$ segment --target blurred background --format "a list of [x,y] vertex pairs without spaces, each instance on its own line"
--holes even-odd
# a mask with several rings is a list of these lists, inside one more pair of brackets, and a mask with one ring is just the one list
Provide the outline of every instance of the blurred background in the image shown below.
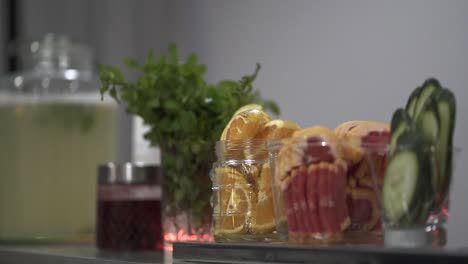
[[[87,44],[93,48],[96,62],[121,66],[123,56],[132,56],[143,59],[151,47],[158,53],[165,51],[169,42],[176,42],[182,54],[197,52],[201,61],[207,65],[207,80],[212,82],[222,79],[235,79],[254,70],[256,61],[263,65],[255,84],[263,96],[278,102],[282,110],[282,118],[294,120],[303,126],[322,125],[333,127],[344,121],[358,119],[389,121],[394,110],[405,105],[410,92],[429,77],[436,77],[457,95],[458,111],[455,143],[463,150],[457,159],[451,204],[451,216],[449,220],[449,246],[458,247],[468,245],[468,205],[467,200],[468,179],[463,173],[468,170],[468,117],[468,102],[468,1],[461,0],[443,1],[430,0],[396,1],[346,0],[316,1],[243,0],[231,1],[207,0],[189,1],[175,0],[79,0],[0,0],[0,76],[17,70],[18,59],[13,51],[14,44],[20,41],[37,39],[50,32],[67,35],[72,39]],[[122,161],[159,158],[157,152],[151,151],[138,157],[134,149],[145,144],[141,139],[141,125],[119,109],[118,148],[117,160]]]

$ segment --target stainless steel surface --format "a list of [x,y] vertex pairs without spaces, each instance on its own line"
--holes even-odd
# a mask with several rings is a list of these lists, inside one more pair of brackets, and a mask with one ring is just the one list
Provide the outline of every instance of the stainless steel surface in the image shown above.
[[139,163],[106,163],[108,164],[98,165],[98,184],[112,184],[116,183],[129,184],[135,184],[150,183],[157,184],[161,183],[161,175],[160,171],[159,166],[149,164]]
[[317,246],[313,247],[296,245],[262,244],[231,244],[209,243],[174,243],[173,257],[163,258],[164,253],[160,251],[112,252],[101,251],[90,245],[64,245],[46,246],[18,245],[0,246],[0,264],[25,264],[29,263],[40,264],[53,264],[57,263],[76,264],[113,264],[170,263],[223,263],[240,263],[244,264],[255,263],[322,263],[332,264],[349,263],[369,264],[408,263],[414,264],[423,263],[429,263],[433,264],[442,263],[446,264],[455,263],[468,263],[468,249],[448,250],[426,248],[412,249],[385,248],[373,246]]
[[447,264],[454,263],[468,263],[468,250],[448,250],[429,248],[416,248],[412,249],[394,248],[388,248],[376,246],[350,246],[343,245],[331,246],[307,246],[287,244],[273,244],[259,243],[255,244],[243,243],[174,243],[173,263],[183,264],[190,263],[237,263],[242,264],[277,263],[281,263],[340,264],[384,264],[395,263],[402,264],[411,263],[409,264],[428,263],[435,264],[442,263]]
[[57,263],[76,264],[121,264],[162,263],[163,259],[163,252],[155,251],[113,252],[101,251],[92,246],[74,245],[39,246],[19,246],[0,246],[0,263],[4,264],[27,264],[31,263],[38,264],[53,264]]

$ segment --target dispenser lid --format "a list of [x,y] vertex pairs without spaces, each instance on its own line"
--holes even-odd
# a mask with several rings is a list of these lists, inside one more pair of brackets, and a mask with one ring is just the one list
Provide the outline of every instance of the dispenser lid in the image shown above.
[[47,34],[41,39],[30,42],[25,41],[12,44],[11,53],[16,55],[19,59],[19,70],[15,72],[0,78],[0,91],[6,92],[10,94],[33,94],[37,95],[48,94],[66,94],[82,92],[97,92],[99,79],[94,67],[95,63],[92,48],[84,44],[72,41],[69,37],[63,35]]
[[153,164],[139,163],[108,163],[106,164],[99,165],[97,170],[98,174],[98,184],[161,184],[162,182],[161,172],[159,166]]

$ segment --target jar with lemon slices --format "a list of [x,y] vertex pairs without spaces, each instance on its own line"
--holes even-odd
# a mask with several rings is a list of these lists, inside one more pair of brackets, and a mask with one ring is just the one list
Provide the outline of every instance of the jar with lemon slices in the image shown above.
[[272,140],[286,138],[300,128],[297,124],[286,120],[271,120],[269,115],[264,111],[260,105],[252,104],[240,108],[234,115],[222,133],[221,140],[216,143],[216,150],[217,160],[214,164],[211,173],[213,196],[212,202],[213,210],[213,228],[215,240],[219,242],[266,241],[273,241],[277,239],[272,189],[272,178],[267,147],[267,143]]

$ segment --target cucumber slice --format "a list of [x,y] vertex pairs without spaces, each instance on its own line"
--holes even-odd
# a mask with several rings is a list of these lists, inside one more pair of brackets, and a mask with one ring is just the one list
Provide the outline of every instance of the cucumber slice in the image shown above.
[[423,142],[426,146],[437,145],[439,140],[439,116],[438,109],[435,97],[429,97],[415,120],[416,128],[418,135],[422,138]]
[[418,97],[416,105],[414,109],[410,114],[413,119],[416,120],[426,104],[427,100],[433,96],[433,95],[436,91],[441,89],[440,83],[436,79],[432,78],[430,78],[423,83],[421,90]]
[[[423,225],[426,223],[431,211],[433,205],[432,201],[429,196],[422,193],[420,194],[417,194],[421,197],[419,202],[419,198],[417,203],[415,203],[410,212],[406,215],[405,216],[401,222],[402,227],[403,226],[407,226],[409,227],[417,225]],[[418,188],[419,191],[422,188]]]
[[392,117],[391,124],[391,136],[390,143],[392,147],[392,151],[393,153],[393,148],[396,146],[398,139],[405,131],[414,130],[415,128],[413,120],[411,118],[405,109],[401,108],[398,108],[394,113]]
[[384,211],[387,218],[392,223],[402,226],[413,226],[416,224],[423,224],[429,214],[433,199],[432,177],[430,165],[430,152],[423,143],[423,141],[416,130],[405,130],[398,138],[397,147],[391,157],[385,173],[382,194]]
[[407,112],[410,116],[414,116],[414,111],[416,107],[417,101],[419,97],[419,95],[422,89],[422,87],[417,87],[419,88],[414,89],[407,101],[406,107],[405,107]]
[[423,151],[426,157],[426,162],[428,169],[427,174],[432,184],[432,190],[438,190],[439,180],[437,166],[433,166],[439,163],[438,153],[433,152],[433,148],[439,146],[439,115],[437,110],[437,106],[434,95],[427,99],[426,103],[417,118],[415,122],[417,135],[421,140],[421,144],[420,146],[422,153]]
[[452,171],[452,160],[453,136],[455,127],[456,107],[456,102],[454,94],[449,90],[444,88],[438,92],[436,97],[438,113],[439,113],[439,148],[438,150],[439,164],[437,187],[437,191],[441,193],[443,197],[440,197],[443,199],[448,191],[450,183]]
[[430,158],[432,154],[428,150],[423,148],[419,148],[419,150],[415,152],[418,153],[419,165],[419,177],[417,189],[417,197],[414,202],[411,206],[411,211],[403,221],[403,225],[411,226],[420,225],[424,225],[428,218],[434,203],[434,193],[431,180],[432,180],[432,175]]
[[392,223],[399,224],[402,219],[414,210],[415,199],[417,199],[417,189],[420,173],[418,153],[409,148],[399,151],[393,155],[388,164],[385,174],[382,193],[383,201],[383,207],[386,218]]

